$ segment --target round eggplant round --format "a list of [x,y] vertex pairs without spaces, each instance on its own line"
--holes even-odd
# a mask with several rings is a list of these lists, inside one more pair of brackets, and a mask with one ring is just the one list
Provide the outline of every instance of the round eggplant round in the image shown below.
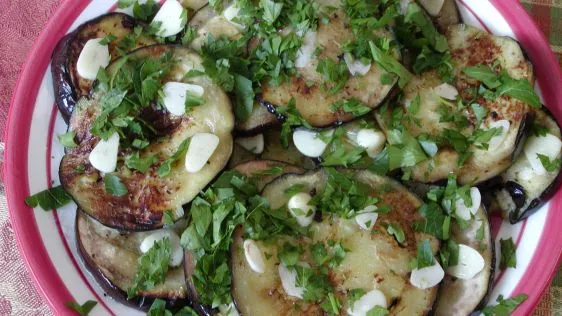
[[[355,116],[342,110],[331,110],[331,105],[337,102],[352,99],[356,99],[372,109],[376,108],[386,97],[392,89],[397,80],[395,77],[389,84],[381,84],[381,77],[389,75],[378,63],[372,63],[369,70],[363,75],[355,75],[349,74],[349,78],[343,87],[337,91],[327,91],[323,85],[325,81],[317,68],[321,60],[329,59],[334,62],[346,65],[344,58],[343,44],[354,38],[346,13],[341,9],[334,9],[327,17],[329,23],[319,23],[316,32],[309,31],[304,37],[306,49],[301,47],[301,50],[313,51],[320,46],[319,54],[312,54],[302,53],[309,58],[303,58],[301,67],[297,68],[294,76],[278,86],[274,86],[267,83],[263,83],[261,99],[264,103],[272,105],[271,109],[276,113],[275,107],[286,107],[294,97],[296,107],[302,117],[314,127],[323,127],[353,120]],[[382,29],[376,31],[378,36],[392,38],[392,32]],[[400,53],[396,50],[393,56],[398,59]]]
[[[167,210],[175,210],[190,201],[225,167],[232,152],[233,141],[231,133],[235,124],[229,99],[223,91],[206,76],[201,76],[188,81],[204,88],[203,98],[206,102],[181,116],[176,116],[164,111],[156,111],[156,115],[149,116],[153,122],[171,122],[158,142],[154,141],[139,153],[141,158],[157,155],[160,160],[145,173],[129,170],[125,165],[122,158],[127,154],[127,149],[119,149],[118,154],[119,159],[114,173],[128,189],[124,196],[115,196],[106,191],[102,173],[93,167],[88,156],[99,142],[100,138],[91,134],[90,129],[95,118],[100,115],[101,107],[98,97],[88,100],[82,99],[72,115],[69,130],[76,132],[77,147],[70,149],[62,159],[59,173],[61,182],[65,189],[74,199],[82,210],[107,226],[127,230],[148,230],[163,227],[163,213]],[[162,177],[157,174],[159,164],[175,154],[182,143],[199,133],[212,133],[219,139],[219,145],[199,171],[190,173],[184,165],[186,158],[182,156],[172,165],[168,176]],[[194,67],[201,68],[201,57],[187,49],[168,45],[157,45],[140,49],[127,56],[128,60],[143,58],[157,58],[168,51],[176,61],[174,68],[164,81],[183,81],[184,75]],[[76,173],[76,168],[81,166],[85,172]],[[108,72],[113,71],[111,64]]]
[[[330,281],[337,290],[334,294],[342,304],[343,311],[348,307],[347,290],[360,289],[367,291],[377,288],[384,293],[389,304],[388,308],[391,314],[404,315],[425,315],[430,311],[436,297],[437,286],[424,290],[416,288],[409,283],[409,260],[415,255],[418,243],[425,239],[430,240],[434,254],[439,249],[439,241],[430,235],[414,232],[411,227],[412,222],[420,217],[416,210],[422,204],[420,200],[395,181],[366,171],[357,171],[354,179],[370,186],[372,195],[391,207],[391,212],[380,214],[371,231],[359,227],[353,219],[344,219],[325,214],[321,220],[312,222],[310,229],[311,233],[308,237],[286,236],[278,236],[273,241],[255,241],[259,249],[266,254],[264,274],[260,274],[253,271],[248,264],[242,249],[244,240],[241,228],[236,232],[231,250],[232,288],[232,296],[241,315],[275,315],[290,311],[290,315],[325,315],[319,303],[302,301],[288,294],[282,284],[278,270],[280,262],[278,252],[285,242],[302,245],[305,250],[303,260],[308,264],[313,265],[313,261],[307,247],[315,243],[330,240],[340,241],[346,250],[346,254],[341,264],[329,271]],[[281,192],[296,184],[304,185],[303,191],[322,192],[328,177],[323,169],[300,175],[287,174],[268,184],[261,195],[268,199],[273,209],[283,208],[290,198]],[[398,224],[404,229],[406,244],[401,246],[393,236],[387,233],[387,226],[391,223]],[[377,249],[376,253],[367,249]]]
[[[136,26],[145,26],[140,22],[124,13],[109,13],[87,22],[78,27],[75,31],[67,35],[60,40],[55,49],[52,56],[51,68],[55,97],[55,101],[64,119],[68,122],[75,106],[77,102],[81,97],[88,96],[93,85],[93,81],[82,77],[78,74],[77,67],[78,59],[86,42],[91,39],[104,38],[111,35],[116,37],[107,44],[112,61],[120,57],[118,48],[126,51],[130,51],[145,46],[156,44],[155,40],[143,34],[136,36],[134,30]],[[123,40],[129,36],[132,36],[132,41],[128,47],[119,47]]]
[[[168,308],[183,306],[187,303],[187,288],[185,282],[184,271],[182,267],[170,268],[164,282],[150,289],[139,292],[135,298],[127,299],[127,290],[132,284],[136,274],[138,258],[141,256],[140,245],[144,238],[154,232],[140,232],[134,233],[124,232],[104,226],[78,209],[76,219],[76,236],[79,252],[86,267],[106,293],[116,300],[127,305],[146,311],[150,306],[153,300],[157,298],[166,300]],[[186,225],[184,221],[175,224],[171,229],[180,235]]]
[[[560,128],[556,120],[545,107],[534,110],[534,115],[531,134],[524,142],[524,152],[520,153],[513,164],[500,176],[500,183],[493,192],[495,203],[504,213],[511,223],[516,223],[526,218],[535,212],[550,198],[560,185],[561,181],[560,173],[561,169],[560,165],[555,165],[554,169],[537,173],[529,161],[529,153],[528,143],[534,142],[538,139],[546,139],[546,136],[552,137],[553,143],[548,143],[544,145],[553,149],[560,148],[560,144],[556,140],[561,138],[561,133]],[[559,152],[551,161],[562,159],[562,152]],[[538,127],[544,130],[539,135],[535,134]]]
[[[468,138],[476,132],[496,127],[501,129],[501,134],[490,140],[488,148],[475,143],[467,148],[473,154],[459,167],[459,160],[464,152],[459,153],[449,145],[442,145],[434,155],[412,167],[411,179],[426,183],[434,183],[447,178],[452,171],[456,174],[460,183],[465,184],[481,183],[498,175],[509,168],[527,130],[527,120],[531,113],[531,107],[525,103],[509,96],[501,96],[491,100],[479,96],[476,101],[488,114],[479,122],[470,106],[464,109],[457,109],[456,99],[458,94],[465,100],[472,100],[473,96],[468,93],[477,88],[481,83],[466,76],[463,72],[464,67],[479,65],[493,65],[497,60],[513,79],[524,79],[534,83],[532,67],[525,59],[517,42],[509,38],[493,36],[485,32],[466,25],[455,25],[448,28],[447,37],[451,51],[456,79],[452,86],[445,86],[435,71],[429,71],[412,79],[404,88],[404,96],[398,106],[385,112],[377,111],[377,120],[387,134],[392,132],[397,123],[393,121],[393,111],[401,111],[403,115],[399,123],[414,137],[428,135],[436,139],[442,139],[444,132],[455,131]],[[451,115],[455,113],[466,122],[458,126],[457,118],[444,119],[442,115]],[[411,111],[409,107],[419,100],[419,110]]]

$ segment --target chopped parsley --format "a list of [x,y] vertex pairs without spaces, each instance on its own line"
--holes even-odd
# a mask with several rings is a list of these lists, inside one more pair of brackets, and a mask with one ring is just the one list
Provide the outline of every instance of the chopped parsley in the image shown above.
[[559,158],[554,160],[550,160],[548,156],[540,154],[536,154],[539,159],[541,163],[547,172],[554,172],[560,169],[562,163],[562,159]]
[[148,290],[161,283],[165,280],[168,271],[168,267],[171,251],[170,239],[165,238],[155,242],[151,248],[144,254],[138,258],[136,275],[132,285],[127,289],[128,297],[129,298],[135,297],[139,291]]
[[349,72],[345,63],[337,60],[337,62],[330,58],[326,58],[319,61],[316,71],[320,73],[324,81],[323,88],[330,94],[334,94],[342,90],[347,82],[349,78]]
[[541,102],[530,82],[525,79],[514,79],[504,70],[498,75],[493,69],[485,65],[478,65],[471,67],[467,67],[463,69],[463,73],[469,77],[481,81],[489,90],[485,91],[484,96],[488,99],[495,99],[501,96],[505,95],[521,101],[533,107],[537,108],[541,108]]
[[59,134],[57,138],[60,144],[67,148],[75,148],[77,145],[74,140],[76,134],[74,131],[70,131],[65,134],[60,135]]
[[516,247],[511,237],[508,239],[500,239],[501,258],[500,263],[500,268],[503,269],[512,268],[516,268],[517,262],[516,251]]
[[157,172],[159,177],[167,177],[169,174],[174,163],[181,159],[183,157],[184,157],[188,149],[190,142],[190,138],[188,138],[181,143],[175,153],[161,164]]
[[106,192],[113,196],[120,197],[125,196],[128,192],[128,190],[126,186],[122,183],[120,178],[117,176],[113,174],[106,174],[103,179],[104,181],[104,187]]
[[399,244],[404,245],[406,240],[404,231],[403,230],[399,224],[390,223],[387,228],[387,232],[391,235],[395,237],[395,238]]
[[80,304],[73,301],[64,303],[66,306],[71,309],[78,313],[79,315],[84,316],[88,316],[91,311],[97,304],[97,302],[92,300],[87,300],[84,304]]
[[166,309],[166,301],[162,299],[156,298],[147,312],[147,316],[198,316],[198,314],[191,308],[187,306],[182,307],[180,310],[175,313],[173,313],[169,310]]
[[488,306],[483,309],[482,312],[485,316],[508,316],[515,311],[518,306],[525,301],[529,297],[525,294],[521,294],[509,299],[505,299],[501,294],[497,299],[498,304],[494,306]]
[[343,99],[331,104],[329,108],[331,112],[336,112],[340,110],[346,113],[350,113],[354,116],[361,116],[371,111],[372,109],[359,100],[355,98],[351,98],[349,99]]
[[72,196],[65,191],[61,185],[45,190],[30,196],[25,199],[25,203],[29,206],[34,208],[38,206],[44,210],[52,210],[64,206],[72,201]]
[[420,269],[434,265],[435,259],[431,247],[429,239],[424,239],[418,246],[416,258],[413,258],[410,265],[412,269]]

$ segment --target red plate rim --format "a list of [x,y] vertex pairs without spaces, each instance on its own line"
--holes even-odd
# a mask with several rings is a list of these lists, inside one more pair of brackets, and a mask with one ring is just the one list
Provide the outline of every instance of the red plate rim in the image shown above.
[[[24,64],[16,85],[8,114],[7,126],[5,135],[6,145],[4,169],[4,180],[8,202],[10,218],[19,247],[24,256],[24,260],[38,288],[56,314],[68,311],[65,302],[74,300],[56,271],[43,244],[34,216],[29,216],[30,208],[23,202],[29,194],[28,171],[27,173],[28,157],[29,131],[28,124],[31,120],[37,95],[43,76],[37,76],[38,68],[43,73],[47,69],[52,51],[57,42],[83,10],[92,1],[86,0],[63,2],[50,19],[34,44]],[[545,37],[518,1],[490,0],[507,21],[526,50],[537,71],[537,78],[541,86],[543,95],[553,113],[559,120],[562,116],[562,91],[558,90],[562,83],[562,72]],[[562,255],[562,239],[559,234],[559,227],[562,227],[562,213],[555,211],[562,209],[562,189],[558,191],[552,199],[545,226],[539,243],[541,247],[537,250],[530,263],[533,268],[528,268],[521,280],[534,280],[519,283],[514,292],[531,294],[530,298],[517,310],[517,314],[528,315],[533,309],[556,272],[557,266],[551,262],[559,263]]]

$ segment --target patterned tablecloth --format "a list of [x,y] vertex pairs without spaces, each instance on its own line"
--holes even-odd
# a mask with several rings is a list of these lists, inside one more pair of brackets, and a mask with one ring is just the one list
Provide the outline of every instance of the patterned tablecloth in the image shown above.
[[[3,138],[7,114],[12,92],[23,62],[30,48],[43,26],[62,0],[0,0],[0,150],[3,150]],[[3,188],[0,182],[0,268],[0,315],[52,315],[47,304],[35,288],[32,280],[26,269],[17,247],[12,228],[8,218],[7,209]],[[562,0],[522,0],[524,5],[550,40],[553,50],[557,55],[562,67]],[[562,315],[562,270],[558,274],[549,290],[544,296],[534,314],[539,315]]]

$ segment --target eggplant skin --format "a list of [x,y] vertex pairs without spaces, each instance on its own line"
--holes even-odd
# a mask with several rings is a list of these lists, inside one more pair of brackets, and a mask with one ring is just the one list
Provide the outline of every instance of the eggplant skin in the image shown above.
[[[121,235],[116,231],[103,235],[97,234],[96,225],[101,225],[85,213],[78,209],[76,213],[75,230],[78,251],[83,262],[86,268],[96,280],[101,287],[110,297],[119,302],[128,306],[144,311],[148,310],[153,302],[157,298],[164,299],[168,309],[184,306],[188,303],[187,294],[185,287],[181,288],[164,290],[160,289],[152,290],[128,300],[126,289],[120,287],[112,277],[116,277],[120,276],[128,282],[133,281],[125,276],[121,275],[119,270],[124,264],[128,264],[130,260],[125,260],[121,263],[111,262],[107,262],[107,266],[103,266],[102,259],[106,253],[102,250],[95,248],[96,243],[105,242],[112,243],[111,239],[116,239],[123,238],[121,242],[126,243],[127,233]],[[136,260],[134,263],[135,265],[129,268],[136,272]],[[114,241],[117,246],[119,241]],[[115,269],[110,267],[115,265]],[[180,268],[177,272],[182,272]]]
[[[301,174],[305,173],[305,169],[282,162],[278,161],[270,160],[254,160],[249,162],[241,163],[232,169],[241,173],[247,177],[255,181],[258,191],[261,191],[269,183],[273,181],[283,175],[288,174]],[[281,167],[282,169],[280,173],[268,175],[262,175],[258,173],[261,171],[265,171],[275,167]]]
[[[502,211],[513,225],[516,223],[527,218],[533,214],[553,196],[562,183],[562,174],[560,169],[541,176],[534,175],[531,179],[520,178],[519,174],[525,169],[530,167],[523,152],[516,157],[514,164],[502,174],[500,183],[496,186],[492,192],[495,200],[494,205]],[[533,118],[538,124],[547,128],[549,133],[560,138],[561,134],[560,127],[556,119],[544,105],[543,108],[534,110]],[[562,157],[560,154],[558,158]]]
[[[119,41],[132,32],[135,26],[139,25],[144,26],[144,25],[132,17],[122,13],[114,13],[106,14],[82,24],[74,31],[63,37],[58,43],[52,55],[51,70],[55,95],[55,101],[60,112],[67,124],[77,101],[82,97],[89,95],[93,82],[80,77],[76,69],[76,64],[83,47],[88,40],[95,38],[102,38],[111,34],[116,36],[116,40],[112,41],[108,45],[113,60],[119,56],[115,43]],[[155,44],[155,40],[145,36],[141,35],[138,39],[133,49],[144,46]]]
[[[105,225],[114,228],[131,231],[152,230],[163,226],[163,213],[167,210],[176,210],[179,206],[189,203],[225,167],[232,152],[233,142],[231,133],[234,127],[234,119],[230,102],[225,93],[206,76],[189,79],[191,83],[204,87],[206,102],[189,113],[181,117],[175,117],[181,122],[166,134],[166,141],[153,142],[140,153],[141,158],[156,155],[163,161],[175,153],[180,143],[198,133],[213,133],[219,137],[219,145],[205,166],[196,173],[188,173],[184,167],[185,161],[183,157],[175,164],[167,177],[159,177],[157,173],[158,165],[152,166],[145,174],[128,170],[120,160],[114,174],[119,177],[128,190],[126,195],[121,197],[113,196],[105,191],[102,175],[89,163],[88,156],[100,139],[90,133],[90,126],[100,112],[98,96],[88,99],[81,99],[72,115],[69,130],[76,132],[75,139],[78,146],[69,150],[63,158],[59,170],[59,177],[64,188],[84,211]],[[190,50],[172,45],[154,45],[137,50],[127,56],[131,59],[158,56],[166,52],[171,52],[174,59],[178,61],[175,66],[164,81],[181,81],[187,71],[184,67],[200,67],[202,58]],[[83,166],[85,170],[82,174],[75,171],[78,166]],[[122,148],[119,153],[121,158],[128,153]],[[112,72],[112,64],[107,71]]]

